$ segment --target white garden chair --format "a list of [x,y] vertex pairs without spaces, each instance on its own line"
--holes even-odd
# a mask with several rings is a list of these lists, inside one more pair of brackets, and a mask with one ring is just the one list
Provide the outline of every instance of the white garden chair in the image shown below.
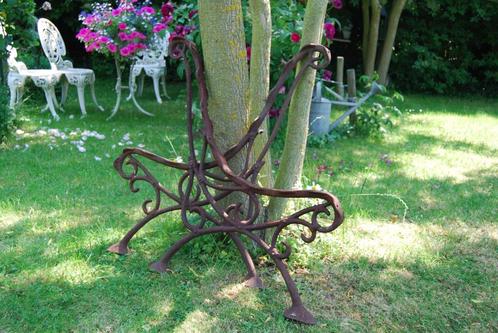
[[17,61],[17,50],[9,45],[6,50],[10,53],[7,61],[9,69],[7,81],[10,91],[10,101],[9,106],[13,109],[22,102],[22,98],[25,84],[27,79],[31,79],[36,86],[43,89],[47,102],[47,106],[41,110],[43,112],[49,109],[54,119],[59,121],[59,117],[54,109],[59,108],[55,94],[54,87],[59,81],[62,73],[49,69],[33,69],[29,70],[23,62]]
[[[135,98],[134,94],[138,91],[138,95],[142,95],[145,75],[152,77],[153,81],[154,90],[157,102],[160,104],[162,103],[160,88],[161,84],[164,96],[169,99],[166,89],[166,82],[165,78],[166,72],[166,61],[165,59],[168,55],[169,39],[170,35],[167,31],[164,38],[154,38],[152,45],[147,49],[139,52],[135,58],[130,71],[129,85],[130,87],[130,94],[127,99],[129,100]],[[140,79],[137,90],[136,80],[138,76]]]
[[84,90],[86,85],[90,85],[91,93],[94,104],[102,111],[105,111],[98,103],[95,94],[94,84],[95,80],[95,75],[93,70],[84,68],[73,68],[72,61],[62,59],[66,54],[66,49],[65,44],[59,31],[55,25],[50,21],[44,18],[40,18],[37,24],[38,32],[43,50],[50,63],[52,70],[61,73],[67,79],[63,81],[61,101],[62,106],[67,98],[68,84],[76,86],[82,117],[86,116],[86,111],[84,95]]

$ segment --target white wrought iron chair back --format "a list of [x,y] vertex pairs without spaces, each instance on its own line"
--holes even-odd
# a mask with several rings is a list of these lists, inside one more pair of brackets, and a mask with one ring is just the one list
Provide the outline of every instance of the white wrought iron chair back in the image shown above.
[[61,35],[59,31],[55,25],[49,20],[44,18],[40,18],[37,25],[39,37],[40,37],[41,45],[45,54],[49,60],[52,69],[59,70],[73,67],[71,62],[62,58],[66,55],[66,49],[65,44]]
[[17,73],[20,73],[21,71],[25,71],[27,70],[27,66],[22,62],[17,60],[18,53],[16,48],[9,45],[6,49],[8,50],[9,56],[7,59],[7,63],[9,68],[9,71]]
[[156,35],[153,39],[151,45],[145,50],[139,52],[135,58],[135,65],[152,65],[156,64],[160,66],[166,66],[165,57],[168,57],[169,39],[170,35],[167,31],[165,37],[161,38]]

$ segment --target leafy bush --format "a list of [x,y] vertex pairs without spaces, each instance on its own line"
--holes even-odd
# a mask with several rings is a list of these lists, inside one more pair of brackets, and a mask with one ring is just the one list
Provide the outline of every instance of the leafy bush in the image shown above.
[[494,2],[482,0],[469,1],[459,0],[428,0],[412,3],[402,17],[397,37],[396,53],[393,58],[390,74],[398,89],[414,91],[434,92],[442,94],[480,93],[497,96],[498,92],[498,31],[496,24],[498,17],[498,7]]
[[5,86],[1,85],[0,88],[0,144],[4,142],[5,140],[14,129],[14,114],[12,110],[8,106],[8,97],[7,90]]

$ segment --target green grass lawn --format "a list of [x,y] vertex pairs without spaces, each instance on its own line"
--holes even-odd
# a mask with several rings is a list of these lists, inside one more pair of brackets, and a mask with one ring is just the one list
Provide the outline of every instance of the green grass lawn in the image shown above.
[[[355,138],[338,141],[324,148],[308,150],[305,168],[305,186],[315,181],[341,199],[347,216],[345,223],[333,234],[319,236],[317,242],[299,248],[290,264],[305,303],[320,322],[312,328],[284,320],[282,313],[289,301],[283,281],[274,268],[259,259],[261,276],[268,288],[259,291],[241,287],[245,269],[231,247],[200,241],[189,244],[172,261],[172,273],[161,275],[149,272],[147,264],[160,256],[183,232],[177,215],[172,214],[146,227],[131,244],[134,253],[126,257],[108,254],[105,249],[120,238],[141,214],[140,206],[147,192],[133,195],[111,165],[122,148],[123,136],[128,133],[133,146],[143,144],[145,148],[171,158],[186,154],[183,86],[170,86],[171,101],[156,105],[148,86],[143,105],[157,115],[154,119],[138,113],[128,102],[112,121],[105,120],[113,104],[112,81],[98,85],[97,94],[108,113],[101,113],[88,102],[89,117],[80,120],[74,89],[60,123],[48,122],[50,115],[38,113],[41,105],[33,96],[21,110],[27,119],[20,134],[0,150],[0,332],[135,331],[211,332],[289,332],[456,331],[489,332],[498,330],[498,196],[498,101],[480,99],[408,96],[403,107],[417,111],[405,116],[397,128],[382,140]],[[89,136],[81,153],[71,141],[79,141],[84,129],[106,135],[102,141]],[[164,184],[172,186],[178,181],[175,173],[155,168]],[[52,141],[43,132],[56,128],[70,137]],[[327,165],[327,171],[318,177],[316,170],[319,165]]]

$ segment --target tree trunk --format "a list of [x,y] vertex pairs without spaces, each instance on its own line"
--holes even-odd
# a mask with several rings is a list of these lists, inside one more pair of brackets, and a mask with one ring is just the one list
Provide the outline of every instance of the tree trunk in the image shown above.
[[387,29],[386,38],[384,42],[382,51],[378,67],[378,72],[380,77],[379,82],[384,85],[386,85],[388,72],[393,50],[394,44],[399,22],[400,17],[406,3],[406,0],[394,0],[389,16]]
[[382,7],[379,0],[371,0],[371,14],[369,30],[368,39],[367,55],[366,59],[365,74],[372,77],[374,70],[377,50],[378,36],[380,20],[381,9]]
[[[274,187],[281,189],[301,188],[300,182],[305,154],[308,131],[309,115],[313,88],[317,71],[308,67],[293,96],[289,110],[286,140],[279,170]],[[322,38],[323,30],[323,26],[327,5],[330,0],[308,0],[306,8],[301,46],[311,43],[320,43]],[[280,217],[285,209],[286,202],[284,199],[270,198],[269,211],[270,218],[275,219]],[[296,71],[299,71],[299,65]]]
[[[247,132],[248,110],[248,89],[249,83],[242,9],[241,0],[198,0],[203,56],[205,67],[207,84],[209,95],[209,115],[213,122],[215,139],[218,146],[223,152],[227,150],[233,145],[239,142],[242,136]],[[240,154],[231,161],[230,165],[234,172],[238,172],[242,169],[244,161],[244,154]]]
[[[270,72],[271,39],[272,35],[271,9],[270,0],[250,0],[249,4],[251,12],[252,24],[251,58],[250,63],[249,104],[249,122],[251,122],[257,117],[264,107],[269,92]],[[271,187],[273,183],[270,151],[268,151],[264,166],[262,168],[258,179],[262,186]],[[257,157],[263,148],[268,139],[268,129],[267,120],[261,125],[262,134],[257,137],[253,149],[253,158]]]
[[362,11],[363,23],[362,44],[362,52],[363,68],[365,69],[367,66],[368,40],[370,25],[370,4],[369,6],[370,0],[362,0]]

